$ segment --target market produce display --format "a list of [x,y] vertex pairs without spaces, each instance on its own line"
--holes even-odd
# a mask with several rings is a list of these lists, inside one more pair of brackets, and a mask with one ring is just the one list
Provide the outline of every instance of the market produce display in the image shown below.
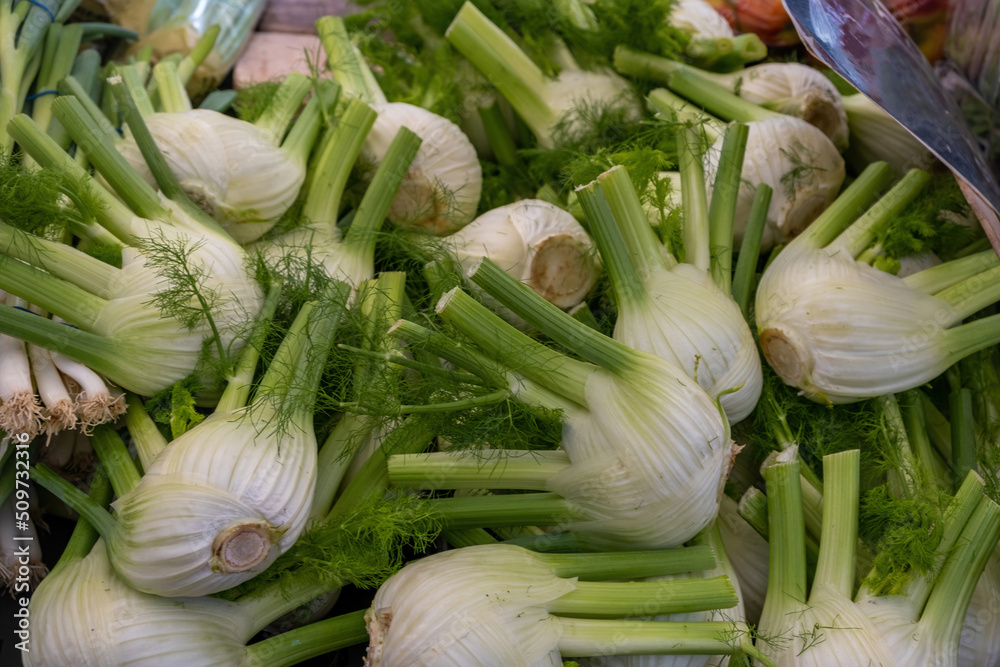
[[[226,77],[267,2],[82,3],[78,0],[3,0],[0,4],[0,576],[16,610],[0,658],[36,667],[143,665],[597,666],[1000,665],[1000,262],[951,174],[887,114],[795,47],[783,13],[765,3],[710,4],[701,0],[370,0],[307,25],[322,52],[303,53],[305,68],[231,91]],[[983,119],[996,52],[971,58],[952,32],[949,90],[964,70],[981,105],[964,106],[990,160],[996,128]],[[900,16],[943,43],[948,29]]]

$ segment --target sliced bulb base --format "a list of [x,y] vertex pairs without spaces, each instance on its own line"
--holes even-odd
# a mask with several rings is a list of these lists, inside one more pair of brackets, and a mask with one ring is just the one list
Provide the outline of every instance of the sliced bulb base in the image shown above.
[[232,573],[248,571],[266,560],[274,544],[272,527],[265,522],[252,521],[237,523],[226,528],[218,534],[213,545],[214,569],[221,572]]
[[548,301],[561,308],[568,308],[580,303],[596,282],[596,276],[591,248],[570,234],[555,234],[546,238],[537,245],[531,262],[529,283],[533,290]]
[[799,386],[808,373],[808,362],[803,356],[800,346],[796,344],[794,337],[779,329],[769,328],[760,332],[760,344],[765,357],[771,366],[786,383]]

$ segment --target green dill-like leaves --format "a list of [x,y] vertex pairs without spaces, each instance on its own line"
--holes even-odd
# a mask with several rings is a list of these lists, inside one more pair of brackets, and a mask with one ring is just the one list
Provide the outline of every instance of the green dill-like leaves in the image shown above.
[[599,27],[597,31],[572,33],[569,40],[571,44],[579,45],[581,50],[591,53],[599,53],[609,60],[616,46],[622,45],[675,60],[682,59],[685,48],[690,40],[690,34],[686,31],[672,26],[668,20],[675,4],[675,0],[596,0],[591,7]]
[[350,584],[367,589],[375,588],[400,568],[409,553],[427,551],[441,530],[431,506],[415,494],[401,494],[378,499],[357,508],[348,515],[320,524],[303,534],[291,549],[276,560],[272,566],[250,581],[223,594],[226,598],[249,597],[273,583],[290,584],[293,579],[299,581],[310,580],[332,588]]
[[953,219],[970,216],[970,209],[955,179],[948,175],[934,177],[913,202],[894,218],[880,232],[876,240],[888,257],[897,259],[930,251],[946,259],[974,240],[978,234],[978,227],[958,224]]
[[885,484],[864,493],[861,502],[859,519],[861,539],[874,547],[873,570],[866,579],[866,583],[875,595],[901,593],[914,573],[921,575],[929,573],[935,565],[935,552],[943,533],[943,526],[940,520],[944,508],[922,497],[911,499],[896,499]]
[[201,388],[196,376],[190,376],[159,392],[149,399],[146,404],[146,408],[156,423],[169,427],[170,438],[175,439],[195,427],[205,419],[205,415],[196,410],[196,395]]
[[238,118],[247,122],[253,123],[265,112],[272,102],[281,84],[276,81],[269,81],[254,84],[243,88],[239,90],[232,106]]
[[579,105],[572,114],[561,120],[554,130],[554,147],[550,149],[537,148],[521,151],[529,160],[529,169],[537,182],[553,182],[563,191],[585,184],[610,167],[619,164],[626,166],[639,192],[643,193],[655,174],[676,164],[676,124],[658,120],[636,120],[624,106],[595,103]]
[[23,165],[18,156],[0,153],[0,220],[21,230],[55,240],[63,231],[68,223],[88,224],[104,205],[85,183],[72,181],[61,172],[53,169],[32,169]]
[[761,460],[770,451],[796,443],[803,458],[813,470],[821,470],[822,456],[852,449],[861,449],[863,477],[873,471],[884,472],[885,466],[875,464],[880,459],[884,435],[882,410],[877,401],[872,400],[838,406],[825,406],[806,399],[793,387],[786,385],[768,365],[764,364],[762,393],[751,422],[740,424],[739,434],[751,445],[755,456]]

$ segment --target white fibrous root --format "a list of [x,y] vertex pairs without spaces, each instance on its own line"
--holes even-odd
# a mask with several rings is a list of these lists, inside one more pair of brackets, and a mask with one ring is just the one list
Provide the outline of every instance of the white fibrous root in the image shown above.
[[88,433],[93,427],[113,420],[125,412],[127,406],[124,399],[124,394],[120,389],[110,387],[98,374],[85,365],[53,351],[51,357],[53,363],[68,380],[75,393],[75,405],[80,427]]
[[[16,434],[26,434],[32,437],[40,432],[44,420],[42,407],[34,390],[26,343],[16,338],[0,334],[0,430]],[[26,310],[27,304],[19,298],[0,292],[0,298],[8,305]]]
[[77,423],[76,406],[61,375],[51,358],[49,351],[44,348],[28,344],[28,352],[33,374],[43,405],[42,415],[43,419],[42,432],[48,436],[64,430],[73,429]]

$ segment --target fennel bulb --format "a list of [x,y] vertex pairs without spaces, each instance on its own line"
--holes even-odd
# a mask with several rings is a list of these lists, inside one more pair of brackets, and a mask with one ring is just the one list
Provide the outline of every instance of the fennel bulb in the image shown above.
[[314,301],[302,307],[248,406],[225,407],[243,388],[230,386],[218,411],[174,440],[154,459],[137,485],[115,501],[115,518],[100,513],[98,529],[106,541],[109,558],[119,576],[137,590],[163,596],[205,595],[228,589],[257,575],[293,544],[306,526],[315,486],[317,444],[313,427],[312,407],[329,346],[347,298],[347,287],[339,283],[324,292],[322,305]]
[[541,147],[550,148],[564,138],[572,139],[581,129],[581,110],[606,109],[620,109],[627,117],[635,119],[641,117],[641,108],[629,83],[609,69],[583,70],[570,63],[560,71],[556,78],[548,78],[517,45],[514,41],[492,22],[470,2],[466,1],[445,33],[447,40],[492,83],[531,129]]
[[[767,250],[775,245],[789,241],[804,230],[837,196],[846,174],[844,161],[834,145],[819,129],[800,119],[768,111],[742,100],[714,84],[703,84],[718,89],[713,94],[729,102],[735,98],[740,112],[751,106],[754,110],[742,114],[738,120],[745,123],[750,129],[743,161],[742,176],[734,219],[734,242],[740,243],[747,227],[757,186],[768,185],[773,192],[767,211],[766,224],[761,241],[761,250]],[[700,123],[714,145],[703,153],[706,183],[712,183],[718,166],[724,127],[718,119],[695,109],[689,103],[665,89],[657,89],[651,92],[648,99],[657,111],[672,118]],[[685,82],[685,95],[699,89],[698,80],[682,71],[673,76],[671,86],[677,81]]]
[[840,93],[827,77],[816,69],[804,64],[788,62],[763,63],[728,73],[716,73],[621,46],[615,50],[614,59],[616,70],[627,75],[650,79],[671,85],[673,76],[681,71],[697,80],[715,84],[749,102],[768,110],[800,118],[820,129],[841,151],[847,148],[849,141],[848,117]]
[[[569,459],[521,488],[552,490],[564,498],[559,510],[566,529],[580,532],[597,547],[619,549],[625,544],[645,548],[665,548],[678,545],[693,537],[714,518],[732,454],[728,423],[718,406],[681,368],[659,357],[627,347],[600,334],[554,307],[487,259],[469,276],[474,283],[530,324],[592,362],[579,362],[544,346],[512,328],[457,287],[443,296],[436,308],[442,317],[494,357],[504,370],[482,371],[501,397],[511,396],[524,403],[563,411],[562,445]],[[469,356],[447,345],[433,352],[471,370]],[[397,322],[395,333],[407,340],[423,329]],[[496,474],[496,488],[507,488],[508,478]]]
[[[680,367],[712,397],[719,401],[730,424],[742,420],[752,412],[760,395],[763,384],[760,358],[750,329],[740,309],[726,290],[717,284],[707,266],[696,265],[698,244],[708,245],[707,220],[703,231],[695,232],[685,247],[686,263],[680,263],[662,247],[647,223],[638,197],[625,170],[616,167],[601,175],[595,182],[577,190],[612,279],[618,307],[613,337],[628,346],[660,357]],[[693,227],[700,226],[694,205],[685,198],[686,224]],[[685,178],[701,179],[700,174],[684,174]]]
[[824,457],[824,508],[819,560],[811,588],[807,589],[805,553],[805,531],[802,511],[797,448],[791,447],[778,456],[781,462],[767,467],[764,472],[768,495],[770,558],[768,587],[759,627],[762,636],[773,638],[759,647],[779,666],[879,665],[885,667],[909,663],[897,663],[874,624],[852,600],[857,532],[859,480],[859,452],[854,450]]
[[996,300],[988,289],[1000,272],[995,266],[995,257],[985,254],[933,267],[901,279],[855,259],[872,240],[870,231],[908,203],[930,176],[915,169],[861,219],[833,240],[854,213],[886,180],[890,168],[883,163],[872,167],[800,237],[785,247],[764,273],[756,295],[756,316],[761,347],[768,362],[787,384],[797,387],[814,400],[832,403],[844,403],[915,388],[937,376],[957,360],[1000,340],[993,316],[962,325],[961,320]]
[[[749,217],[757,185],[766,183],[774,190],[760,247],[766,249],[789,241],[802,232],[837,196],[846,175],[844,160],[823,132],[814,126],[792,116],[781,116],[748,123],[750,133],[748,138],[735,218],[734,237],[737,242],[741,240]],[[705,154],[704,163],[707,183],[712,183],[718,166],[715,157],[721,152],[721,136]]]
[[387,216],[392,224],[437,235],[445,235],[460,229],[474,219],[479,203],[482,185],[482,171],[475,148],[461,129],[451,121],[420,107],[403,103],[385,103],[373,105],[378,116],[362,147],[362,158],[376,165],[381,163],[391,142],[400,128],[405,127],[421,138],[421,145],[389,208]]
[[240,665],[246,635],[253,633],[236,603],[208,598],[176,600],[148,595],[135,590],[116,576],[110,565],[104,544],[99,541],[88,555],[59,569],[39,585],[32,596],[29,609],[37,638],[23,657],[24,667],[54,667],[64,665],[99,667],[122,664],[151,665]]
[[[379,115],[361,147],[366,161],[377,166],[382,164],[390,144],[403,127],[420,137],[421,145],[389,207],[387,217],[393,224],[437,235],[448,234],[468,224],[476,215],[482,187],[482,173],[475,147],[462,130],[449,120],[426,109],[406,103],[389,102],[356,45],[352,43],[342,17],[326,16],[317,20],[316,29],[327,55],[328,66],[334,77],[348,94],[372,106]],[[402,169],[394,165],[389,165],[392,170]]]
[[[265,131],[250,123],[210,110],[194,109],[179,113],[155,113],[145,118],[146,123],[185,192],[197,205],[214,218],[241,244],[260,238],[294,202],[306,177],[306,156],[296,154],[272,143]],[[130,134],[116,147],[135,170],[153,187],[157,184]]]
[[488,257],[515,278],[523,282],[539,295],[560,308],[567,309],[579,304],[593,288],[599,275],[599,261],[589,236],[572,215],[545,200],[523,200],[487,211],[461,230],[444,238],[449,252],[458,262],[464,271],[469,271],[482,257]]
[[704,0],[680,0],[674,4],[669,17],[669,21],[672,25],[692,32],[694,36],[708,38],[731,38],[735,36],[732,28],[723,16]]
[[[208,343],[209,352],[225,366],[241,350],[246,322],[258,311],[263,300],[262,290],[248,270],[245,251],[217,223],[194,206],[180,188],[148,133],[141,138],[163,192],[152,189],[102,137],[100,132],[76,98],[63,96],[53,102],[53,111],[77,142],[90,150],[88,157],[114,188],[121,201],[100,185],[27,117],[16,117],[8,128],[43,167],[59,172],[70,192],[87,188],[98,203],[95,215],[98,238],[110,237],[123,245],[121,270],[100,262],[73,248],[0,228],[6,244],[2,282],[10,281],[25,299],[79,327],[79,331],[20,311],[3,309],[4,330],[18,337],[83,362],[124,389],[150,396],[194,372]],[[143,127],[139,113],[130,113],[126,116],[136,129]],[[213,378],[204,378],[206,387],[214,388]]]
[[259,667],[273,664],[292,650],[300,660],[363,641],[363,620],[360,613],[340,616],[313,626],[314,631],[304,628],[247,646],[252,637],[270,622],[324,590],[326,584],[296,582],[285,591],[266,589],[262,595],[233,601],[207,597],[166,598],[139,592],[117,577],[108,560],[106,546],[99,540],[85,557],[62,560],[31,596],[29,611],[34,633],[29,650],[23,653],[23,667],[107,667],[111,665],[134,665],[138,667],[208,667],[222,665],[237,667]]
[[[734,601],[735,596],[712,596],[708,586],[727,581],[724,577],[695,581],[606,583],[598,581],[579,581],[574,571],[586,572],[586,560],[597,554],[538,554],[513,545],[489,544],[441,552],[409,564],[381,585],[366,615],[370,641],[365,664],[371,667],[401,665],[479,665],[561,666],[563,655],[586,655],[599,650],[609,655],[634,653],[642,644],[643,630],[661,633],[659,641],[653,640],[646,646],[653,652],[684,654],[692,644],[672,635],[674,624],[636,621],[564,619],[556,614],[603,618],[631,615],[637,610],[678,607],[667,591],[678,584],[706,592],[699,605],[703,608]],[[740,624],[690,624],[692,632],[717,632],[721,625],[738,636],[726,653],[741,649]],[[591,572],[587,578],[625,578],[630,567],[623,564],[617,577],[609,569],[602,577]],[[617,642],[604,642],[599,638],[613,631],[620,633]],[[612,599],[616,589],[621,597],[618,603]]]

